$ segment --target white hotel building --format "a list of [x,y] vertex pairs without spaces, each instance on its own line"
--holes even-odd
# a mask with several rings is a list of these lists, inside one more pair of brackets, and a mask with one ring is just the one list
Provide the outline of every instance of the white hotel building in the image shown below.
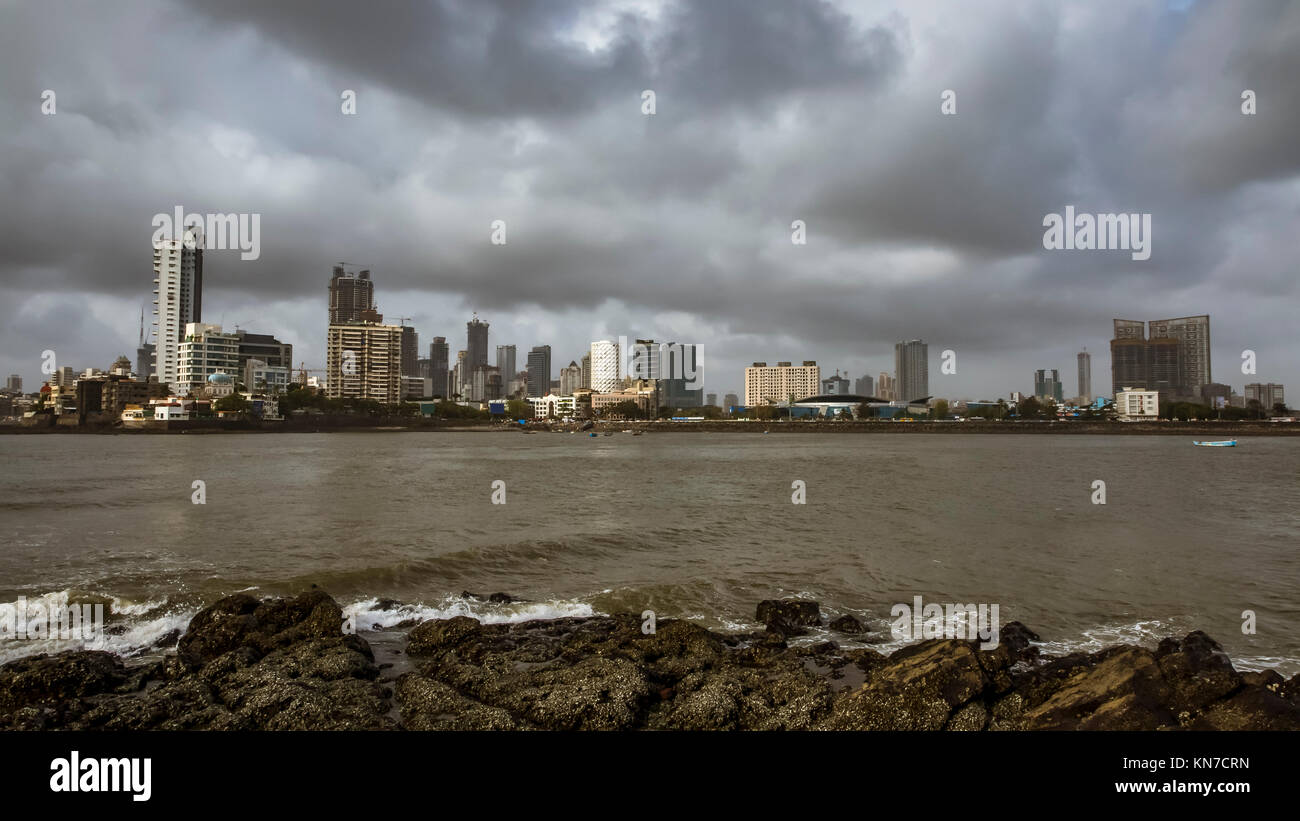
[[769,366],[764,362],[756,362],[745,370],[745,406],[750,407],[767,404],[797,401],[819,394],[821,389],[820,369],[815,361],[804,361],[801,366],[794,366],[789,362],[778,362],[776,366]]

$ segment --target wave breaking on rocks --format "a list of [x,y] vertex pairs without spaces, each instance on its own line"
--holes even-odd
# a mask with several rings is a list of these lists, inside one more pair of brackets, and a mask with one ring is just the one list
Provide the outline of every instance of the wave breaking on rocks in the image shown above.
[[[1034,632],[1015,621],[1001,627],[997,648],[981,651],[977,642],[948,639],[923,640],[886,655],[870,648],[842,649],[834,640],[793,647],[786,640],[819,617],[815,601],[763,602],[767,631],[721,634],[684,620],[661,619],[648,635],[636,614],[572,617],[487,625],[467,616],[424,621],[411,628],[404,647],[376,650],[363,636],[342,633],[343,611],[329,594],[314,590],[292,598],[260,600],[244,593],[225,597],[196,614],[172,656],[131,667],[113,653],[81,650],[19,659],[0,666],[0,729],[417,730],[1293,730],[1300,729],[1300,675],[1285,679],[1274,671],[1239,673],[1217,643],[1202,631],[1164,640],[1153,650],[1128,644],[1056,657],[1042,655]],[[846,635],[862,630],[857,622],[841,625]]]

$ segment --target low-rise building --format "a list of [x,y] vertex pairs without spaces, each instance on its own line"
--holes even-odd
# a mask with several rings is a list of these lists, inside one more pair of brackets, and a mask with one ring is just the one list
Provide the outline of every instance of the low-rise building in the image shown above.
[[1141,388],[1126,387],[1117,392],[1115,398],[1115,410],[1120,421],[1146,421],[1158,419],[1159,409],[1159,391],[1149,390]]

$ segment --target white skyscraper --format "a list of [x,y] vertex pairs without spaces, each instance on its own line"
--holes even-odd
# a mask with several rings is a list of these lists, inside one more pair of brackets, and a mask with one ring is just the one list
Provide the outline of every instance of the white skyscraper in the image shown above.
[[622,377],[619,344],[615,341],[601,340],[592,343],[590,348],[591,366],[590,386],[593,391],[605,393],[617,390]]
[[187,324],[201,322],[202,266],[202,229],[196,226],[187,232],[188,239],[166,239],[155,242],[153,261],[154,267],[154,308],[156,339],[154,354],[154,369],[159,383],[171,385],[175,391],[181,389],[179,369],[179,349]]

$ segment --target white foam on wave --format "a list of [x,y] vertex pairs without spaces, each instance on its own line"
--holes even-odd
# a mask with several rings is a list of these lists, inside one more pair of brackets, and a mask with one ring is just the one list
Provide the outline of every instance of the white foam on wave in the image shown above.
[[[60,638],[58,633],[37,638],[30,636],[18,637],[7,633],[0,633],[0,663],[38,654],[51,654],[74,650],[105,650],[127,658],[148,651],[173,630],[183,631],[197,611],[161,612],[167,602],[150,600],[136,601],[127,598],[77,595],[69,589],[35,596],[25,596],[27,622],[37,618],[45,620],[52,611],[85,604],[104,604],[104,622],[102,631],[87,630],[80,638]],[[0,624],[16,625],[20,619],[19,599],[9,602],[0,602]]]
[[386,610],[379,608],[380,600],[372,597],[343,607],[344,616],[352,618],[357,630],[386,629],[409,620],[420,621],[464,616],[474,618],[484,624],[521,622],[534,620],[573,617],[586,617],[598,615],[589,603],[574,599],[531,602],[494,603],[448,595],[439,603],[430,605],[421,603],[400,603]]

